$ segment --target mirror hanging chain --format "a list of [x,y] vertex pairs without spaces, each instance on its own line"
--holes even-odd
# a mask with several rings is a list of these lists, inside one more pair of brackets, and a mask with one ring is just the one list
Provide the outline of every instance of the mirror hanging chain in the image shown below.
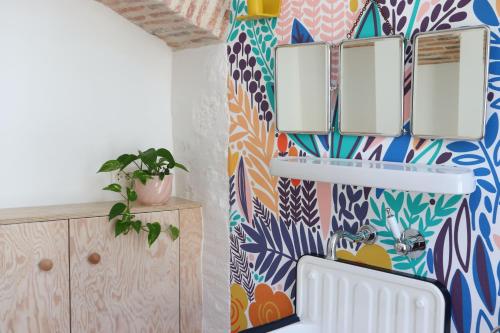
[[394,36],[395,32],[394,28],[390,22],[389,21],[388,17],[386,17],[383,13],[381,6],[378,0],[366,0],[362,8],[349,32],[347,34],[347,39],[351,39],[353,34],[361,19],[368,6],[368,4],[372,2],[375,3],[378,8],[379,11],[385,22],[389,27],[392,34]]

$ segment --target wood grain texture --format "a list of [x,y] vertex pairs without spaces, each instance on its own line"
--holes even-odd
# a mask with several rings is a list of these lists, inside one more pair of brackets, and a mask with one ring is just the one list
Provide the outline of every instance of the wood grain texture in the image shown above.
[[[70,328],[69,301],[69,273],[68,250],[68,220],[42,223],[11,225],[0,225],[0,333],[20,333],[39,332],[46,333],[69,332]],[[49,271],[44,271],[39,268],[39,263],[44,259],[49,259],[44,262],[52,261],[52,266]],[[41,265],[48,269],[47,265]]]
[[180,222],[180,279],[181,283],[180,290],[180,323],[181,333],[202,333],[202,277],[201,269],[202,247],[202,228],[203,230],[201,208],[179,210]]
[[[72,323],[72,333],[150,332],[179,333],[179,241],[172,241],[167,235],[162,233],[154,245],[148,249],[146,232],[138,235],[134,232],[114,238],[113,224],[108,222],[106,217],[70,220],[71,303]],[[178,210],[136,215],[144,222],[158,221],[164,226],[168,224],[178,225]],[[87,259],[92,252],[100,255],[100,262],[92,265]]]
[[[116,202],[98,202],[96,203],[90,203],[50,206],[0,209],[0,225],[20,223],[58,220],[69,219],[76,219],[94,217],[107,216],[111,207]],[[142,206],[138,205],[133,207],[132,210],[135,213],[143,213],[167,211],[202,207],[199,203],[192,201],[176,197],[172,197],[165,205],[151,206]]]

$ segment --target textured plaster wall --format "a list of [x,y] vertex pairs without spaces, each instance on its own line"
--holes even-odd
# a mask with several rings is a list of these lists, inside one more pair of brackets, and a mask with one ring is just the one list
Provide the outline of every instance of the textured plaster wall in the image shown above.
[[187,163],[190,173],[176,172],[177,195],[203,202],[204,225],[203,270],[204,295],[203,308],[204,332],[216,333],[229,331],[229,269],[228,265],[229,253],[227,222],[229,207],[227,200],[228,196],[228,180],[226,162],[227,158],[228,134],[227,95],[226,74],[226,45],[216,45],[174,52],[173,71],[172,109],[174,146],[177,160]]

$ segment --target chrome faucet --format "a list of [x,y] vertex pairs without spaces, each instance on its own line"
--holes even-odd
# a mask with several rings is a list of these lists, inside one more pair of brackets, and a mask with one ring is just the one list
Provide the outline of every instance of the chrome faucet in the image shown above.
[[332,260],[336,260],[337,258],[336,251],[338,242],[342,239],[346,238],[353,243],[357,243],[372,244],[376,242],[377,236],[376,230],[373,226],[369,225],[364,225],[359,228],[359,231],[355,234],[350,233],[343,230],[339,230],[335,232],[331,238],[329,238],[327,245],[326,258]]

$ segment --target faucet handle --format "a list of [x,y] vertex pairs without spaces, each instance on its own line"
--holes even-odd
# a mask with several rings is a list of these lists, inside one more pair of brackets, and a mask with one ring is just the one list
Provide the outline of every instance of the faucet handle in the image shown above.
[[390,229],[393,234],[394,237],[399,240],[401,237],[401,229],[400,229],[396,219],[391,209],[390,208],[386,208],[386,217],[387,225],[388,223]]
[[418,230],[411,229],[407,229],[402,233],[400,228],[394,215],[391,209],[387,207],[386,212],[386,220],[389,227],[391,231],[396,239],[394,246],[395,249],[398,254],[407,256],[412,259],[418,258],[421,254],[425,251],[426,245],[424,237],[420,234]]

